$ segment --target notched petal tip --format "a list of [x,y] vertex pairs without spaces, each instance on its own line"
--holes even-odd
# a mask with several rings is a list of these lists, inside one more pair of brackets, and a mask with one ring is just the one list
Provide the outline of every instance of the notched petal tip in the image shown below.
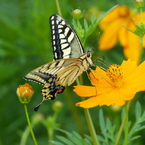
[[75,89],[73,91],[78,95],[82,97],[89,97],[93,96],[97,94],[97,91],[95,87],[93,86],[89,86],[77,85],[79,86],[74,86]]

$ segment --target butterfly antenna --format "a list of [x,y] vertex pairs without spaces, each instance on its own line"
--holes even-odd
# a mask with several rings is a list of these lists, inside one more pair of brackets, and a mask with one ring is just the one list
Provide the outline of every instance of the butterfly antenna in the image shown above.
[[108,69],[109,64],[103,59],[105,58],[99,57],[93,61],[94,66],[96,66],[95,64],[96,62],[97,66],[104,70],[106,71],[106,69]]

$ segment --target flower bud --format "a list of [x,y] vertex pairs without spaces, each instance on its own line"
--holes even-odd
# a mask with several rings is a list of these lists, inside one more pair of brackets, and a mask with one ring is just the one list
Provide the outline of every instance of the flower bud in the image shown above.
[[76,19],[81,19],[83,16],[83,12],[81,10],[77,9],[75,9],[72,13],[73,18]]
[[119,112],[120,111],[122,107],[120,106],[111,106],[111,109],[115,112]]
[[19,85],[19,86],[16,91],[16,93],[21,103],[25,104],[29,103],[30,100],[34,93],[32,86],[31,86],[27,83],[23,84],[25,85]]
[[53,105],[53,108],[54,112],[60,112],[62,110],[63,106],[62,102],[58,101],[55,101]]
[[145,7],[144,6],[144,0],[135,0],[136,7],[141,8]]
[[44,121],[45,120],[45,116],[41,113],[36,113],[32,118],[32,123],[36,125],[36,124],[40,124],[39,123]]

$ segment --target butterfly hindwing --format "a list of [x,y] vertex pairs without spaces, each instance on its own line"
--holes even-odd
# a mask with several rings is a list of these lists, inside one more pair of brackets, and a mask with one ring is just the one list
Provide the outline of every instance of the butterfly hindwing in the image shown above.
[[50,96],[48,97],[52,100],[56,99],[55,98],[55,97],[58,93],[62,93],[64,91],[65,87],[58,85],[56,87],[55,81],[56,83],[57,77],[56,75],[52,75],[51,79],[50,77],[48,81],[47,79],[47,83],[45,83],[45,84],[41,91],[43,95],[44,98],[49,99],[46,97]]

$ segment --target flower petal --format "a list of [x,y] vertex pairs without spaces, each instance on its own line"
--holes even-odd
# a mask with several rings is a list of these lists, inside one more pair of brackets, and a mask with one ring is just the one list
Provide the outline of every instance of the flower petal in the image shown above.
[[120,8],[118,7],[120,6],[117,7],[104,17],[102,21],[101,21],[99,25],[103,30],[106,29],[107,26],[108,28],[108,24],[113,22],[114,20],[118,19],[119,15],[118,17],[118,12]]
[[110,48],[114,47],[114,46],[116,43],[118,35],[118,31],[122,21],[122,19],[118,19],[109,24],[107,28],[104,30],[103,35],[102,35],[100,40],[99,41],[99,49],[104,50],[110,49]]
[[97,93],[97,91],[95,87],[93,86],[89,86],[77,85],[79,86],[74,86],[75,89],[73,91],[78,95],[82,97],[86,97],[95,96]]
[[131,32],[129,30],[128,32],[128,44],[125,48],[124,46],[124,54],[126,58],[137,61],[138,63],[139,59],[140,53],[140,48],[139,37]]
[[95,71],[93,70],[91,70],[90,76],[91,82],[95,87],[96,85],[97,91],[97,95],[105,92],[112,89],[112,87],[110,79],[106,76],[106,72],[100,68],[98,66]]
[[109,26],[107,25],[115,21],[120,18],[123,18],[124,19],[129,17],[130,15],[130,11],[128,7],[126,6],[117,6],[116,8],[112,10],[109,14],[106,15],[100,23],[99,25],[103,30],[107,28]]
[[100,78],[100,76],[103,78],[107,77],[106,76],[106,72],[99,67],[96,67],[96,70],[91,70],[91,73],[89,74],[91,81],[91,83],[95,86],[96,86]]
[[92,97],[84,101],[77,103],[76,106],[79,106],[85,108],[92,108],[92,107],[105,105],[109,106],[111,105],[116,106],[120,106],[124,105],[125,101],[120,98],[120,96],[116,96],[116,91],[111,91],[109,92],[108,92]]
[[124,61],[122,62],[121,66],[123,70],[124,74],[124,79],[127,79],[125,78],[131,75],[129,74],[132,74],[137,67],[137,62],[135,61],[133,61],[129,59],[130,60]]
[[127,47],[128,43],[128,30],[124,27],[128,27],[128,26],[130,22],[131,21],[124,21],[124,22],[121,26],[118,32],[118,38],[120,42],[120,43],[123,47]]
[[99,42],[99,49],[104,50],[110,49],[111,48],[115,46],[113,45],[115,45],[118,38],[118,34],[119,35],[121,42],[121,43],[125,45],[126,43],[126,38],[123,37],[127,35],[124,35],[125,31],[125,28],[123,29],[124,31],[120,31],[120,27],[122,30],[122,25],[126,26],[128,22],[128,18],[130,18],[131,13],[128,7],[126,6],[119,6],[117,7],[111,12],[106,16],[105,17],[100,23],[100,27],[104,30],[103,34]]
[[127,84],[126,88],[128,92],[130,91],[135,93],[139,91],[145,90],[145,76],[143,72],[145,72],[145,61],[139,65],[136,69],[135,68],[133,72],[132,70],[132,74],[131,72],[129,76],[128,74],[128,78],[127,76],[125,81],[127,82]]

